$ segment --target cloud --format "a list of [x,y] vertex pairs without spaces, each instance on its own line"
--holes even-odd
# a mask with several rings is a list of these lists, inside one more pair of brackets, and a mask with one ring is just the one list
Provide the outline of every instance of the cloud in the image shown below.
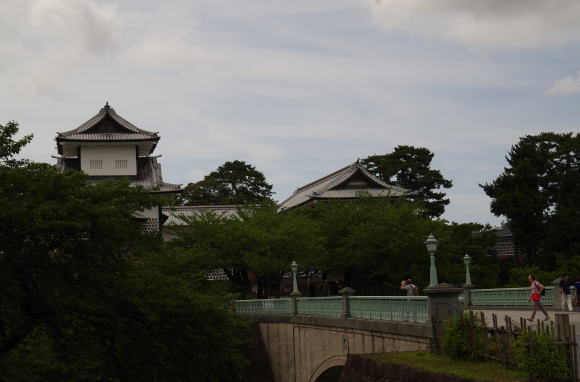
[[530,48],[549,45],[558,45],[580,40],[580,1],[509,0],[428,0],[367,0],[375,22],[385,31],[402,31],[427,37],[459,43],[470,48]]
[[33,94],[42,94],[46,91],[58,92],[59,84],[65,82],[68,75],[84,66],[94,58],[104,56],[117,50],[119,46],[118,36],[119,26],[118,14],[115,6],[96,2],[91,0],[26,0],[22,1],[10,0],[2,3],[0,14],[0,81],[10,86],[16,93]]
[[561,79],[557,81],[549,88],[545,92],[545,96],[566,95],[580,94],[580,72],[579,70],[576,77],[571,76]]
[[202,46],[196,46],[189,42],[187,38],[188,34],[186,30],[176,30],[175,27],[171,28],[162,27],[147,31],[143,37],[135,44],[127,48],[121,55],[121,62],[129,66],[144,69],[167,69],[174,70],[187,68],[196,64],[212,62],[216,61],[220,56]]

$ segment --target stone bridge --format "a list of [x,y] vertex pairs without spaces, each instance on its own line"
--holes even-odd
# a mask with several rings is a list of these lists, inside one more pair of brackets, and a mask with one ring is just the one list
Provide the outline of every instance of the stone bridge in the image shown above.
[[[352,295],[352,290],[345,290],[342,296],[307,298],[298,297],[266,300],[236,300],[236,312],[250,320],[257,323],[268,355],[276,382],[337,382],[349,354],[366,354],[405,351],[432,350],[434,334],[440,336],[440,332],[435,333],[430,323],[432,317],[441,322],[465,309],[476,311],[484,311],[489,318],[495,313],[500,319],[507,315],[517,322],[519,317],[529,317],[528,288],[480,289],[462,288],[447,283],[424,289],[425,296],[383,296],[369,297]],[[544,302],[553,318],[560,305],[559,295],[555,286],[548,287]],[[580,315],[570,315],[569,322],[580,328]]]
[[279,382],[336,382],[345,364],[348,354],[361,354],[405,351],[428,350],[431,336],[431,326],[425,323],[385,321],[351,318],[292,315],[259,315],[246,317],[258,323],[266,349],[269,356],[275,380]]
[[258,324],[276,382],[337,382],[349,354],[366,354],[405,351],[429,350],[432,345],[433,330],[428,317],[434,316],[438,319],[445,319],[460,312],[459,296],[463,289],[447,284],[441,284],[435,287],[425,289],[426,296],[379,296],[375,297],[353,296],[345,289],[342,296],[311,298],[293,298],[265,300],[236,300],[237,313]]

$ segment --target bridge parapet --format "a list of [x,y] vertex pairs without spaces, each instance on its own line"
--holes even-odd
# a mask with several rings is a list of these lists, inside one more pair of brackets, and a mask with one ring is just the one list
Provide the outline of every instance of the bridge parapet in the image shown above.
[[[345,312],[353,318],[424,323],[428,321],[427,296],[352,296],[335,296],[329,297],[296,298],[297,315],[307,315],[333,317],[339,317]],[[242,315],[292,315],[292,299],[239,300],[235,301],[236,313]]]
[[[502,306],[507,307],[514,307],[523,306],[525,307],[533,305],[528,300],[530,293],[529,288],[496,288],[492,289],[473,289],[469,291],[470,296],[471,306],[491,306],[498,307]],[[556,288],[553,286],[547,286],[545,295],[542,299],[542,304],[546,306],[554,306],[556,302]]]

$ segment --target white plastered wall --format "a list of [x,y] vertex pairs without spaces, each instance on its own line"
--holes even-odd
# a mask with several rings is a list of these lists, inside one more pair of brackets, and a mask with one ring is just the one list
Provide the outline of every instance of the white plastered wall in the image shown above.
[[[136,150],[134,145],[96,145],[92,146],[81,146],[81,170],[92,176],[126,176],[137,175],[137,167]],[[90,164],[92,160],[102,160],[102,168],[91,168]],[[118,168],[115,161],[126,161],[127,168]]]

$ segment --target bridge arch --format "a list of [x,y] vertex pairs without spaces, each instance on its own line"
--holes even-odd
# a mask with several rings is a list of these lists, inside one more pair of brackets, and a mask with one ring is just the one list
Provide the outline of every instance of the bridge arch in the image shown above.
[[308,382],[338,382],[338,378],[344,367],[346,363],[346,355],[336,355],[327,359],[318,366],[313,373]]

